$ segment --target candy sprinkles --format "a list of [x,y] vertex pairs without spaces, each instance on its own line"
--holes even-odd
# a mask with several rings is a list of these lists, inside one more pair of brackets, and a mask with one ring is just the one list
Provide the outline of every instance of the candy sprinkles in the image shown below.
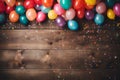
[[79,24],[80,25],[76,20],[77,17],[77,20],[81,20],[85,18],[85,19],[89,21],[89,20],[93,20],[94,21],[96,25],[103,25],[103,22],[104,24],[106,18],[111,19],[109,20],[114,20],[118,17],[119,19],[120,15],[120,0],[0,0],[0,25],[4,25],[5,24],[7,19],[9,19],[10,22],[14,23],[18,22],[22,24],[28,26],[26,25],[30,24],[28,23],[36,20],[37,23],[41,23],[45,21],[46,19],[53,20],[57,26],[62,27],[62,28],[66,26],[67,25],[70,30],[75,30],[75,31],[79,29],[80,28]]

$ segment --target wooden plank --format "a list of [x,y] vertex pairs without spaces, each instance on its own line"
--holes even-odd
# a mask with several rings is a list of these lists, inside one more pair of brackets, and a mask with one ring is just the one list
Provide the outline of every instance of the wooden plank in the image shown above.
[[118,30],[111,31],[107,30],[100,31],[94,30],[87,30],[76,32],[69,31],[55,30],[1,30],[0,33],[0,49],[83,49],[99,48],[105,48],[109,46],[115,47],[116,46],[120,46],[120,31]]
[[11,70],[0,70],[0,80],[36,80],[40,79],[43,80],[89,80],[87,79],[92,80],[119,80],[120,78],[117,70],[95,70],[97,69],[93,70],[68,70],[52,69],[54,70],[50,69],[52,70],[35,69],[13,69]]
[[120,58],[119,60],[120,53],[119,55],[120,50],[118,49],[113,49],[111,50],[107,49],[105,50],[0,50],[0,69],[18,69],[22,68],[29,69],[119,69],[120,65],[119,64]]

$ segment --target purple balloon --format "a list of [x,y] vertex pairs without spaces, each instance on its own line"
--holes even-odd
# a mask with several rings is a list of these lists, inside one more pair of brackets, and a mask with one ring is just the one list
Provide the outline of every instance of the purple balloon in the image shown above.
[[36,10],[39,11],[41,10],[41,6],[37,4],[35,7]]
[[120,18],[120,3],[116,3],[113,8],[114,12],[116,15],[117,16],[119,16]]
[[92,20],[94,17],[94,11],[90,10],[86,10],[85,14],[85,18],[88,20]]
[[56,25],[60,27],[64,27],[66,23],[65,19],[63,17],[59,16],[58,16],[55,21]]

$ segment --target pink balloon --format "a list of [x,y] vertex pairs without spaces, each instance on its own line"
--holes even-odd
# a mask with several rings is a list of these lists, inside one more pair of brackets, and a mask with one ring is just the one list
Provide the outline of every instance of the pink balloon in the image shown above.
[[42,12],[38,12],[36,20],[37,22],[41,22],[45,21],[46,17],[46,14]]
[[67,10],[65,15],[67,20],[72,20],[75,16],[76,14],[74,9],[73,8],[69,8],[71,9]]
[[60,0],[57,0],[58,3],[60,3]]
[[120,3],[116,3],[113,8],[114,12],[116,15],[116,16],[120,17]]
[[59,5],[61,4],[55,4],[54,7],[54,11],[59,15],[61,15],[65,13],[65,10]]
[[104,2],[99,2],[101,3],[97,4],[96,8],[96,12],[100,14],[102,14],[106,12],[106,6]]

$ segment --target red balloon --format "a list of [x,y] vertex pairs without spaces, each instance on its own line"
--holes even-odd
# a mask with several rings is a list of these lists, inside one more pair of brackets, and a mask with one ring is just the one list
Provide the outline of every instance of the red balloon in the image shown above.
[[23,1],[17,1],[16,4],[16,6],[21,5],[23,5]]
[[24,6],[26,9],[33,8],[35,5],[34,0],[25,0],[24,2]]
[[6,9],[6,13],[8,14],[15,9],[14,8],[14,7],[7,6]]
[[84,8],[85,4],[85,1],[83,0],[74,0],[72,1],[73,5],[73,8],[77,10],[82,9],[80,8]]
[[82,9],[77,10],[77,17],[80,19],[84,18],[85,13],[85,9],[84,8],[80,8]]
[[3,1],[0,1],[0,13],[4,12],[6,8],[6,7]]
[[42,4],[42,0],[34,0],[35,4],[40,5]]
[[53,3],[54,0],[42,0],[42,5],[44,5],[46,7],[52,7]]

